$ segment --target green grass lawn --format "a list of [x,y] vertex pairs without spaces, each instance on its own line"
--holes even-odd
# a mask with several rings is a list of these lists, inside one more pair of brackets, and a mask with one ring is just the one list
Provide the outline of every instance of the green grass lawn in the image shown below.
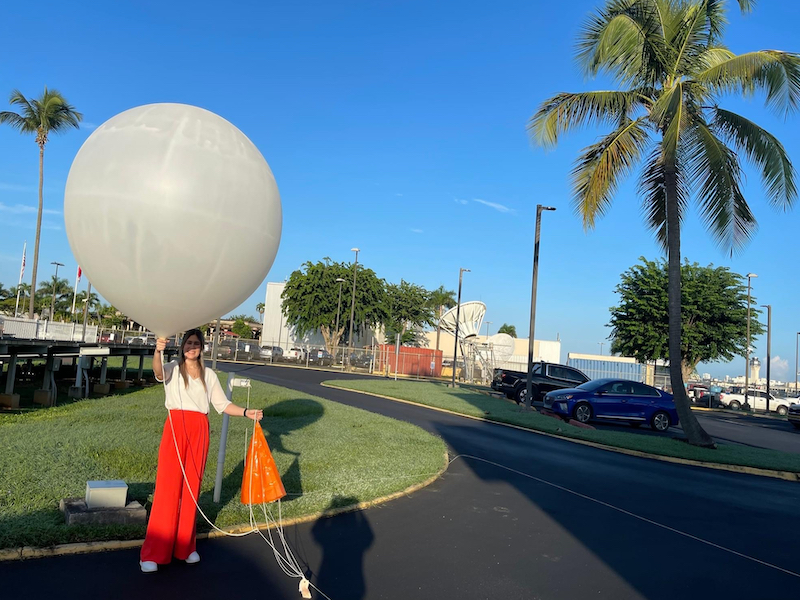
[[[129,498],[145,504],[152,500],[159,442],[166,414],[162,387],[156,386],[113,396],[84,400],[50,409],[40,409],[24,414],[0,414],[0,548],[108,539],[134,539],[144,537],[144,527],[67,527],[57,507],[60,498],[84,496],[86,480],[123,479],[129,486]],[[289,496],[283,502],[283,517],[288,519],[382,497],[428,479],[444,467],[444,442],[412,425],[283,388],[252,381],[251,406],[264,408],[263,427]],[[244,453],[252,421],[231,417],[221,504],[213,504],[212,495],[222,417],[212,410],[210,451],[199,505],[218,527],[248,523],[249,512],[239,501]],[[234,402],[245,405],[246,390],[236,388]],[[199,518],[199,531],[209,527]],[[226,374],[219,374],[224,387]]]
[[592,441],[612,446],[673,457],[794,472],[800,472],[800,455],[730,444],[720,444],[716,450],[699,448],[669,437],[610,431],[581,429],[535,412],[522,412],[518,406],[508,401],[462,388],[452,389],[441,383],[402,381],[369,380],[337,380],[325,382],[328,385],[352,390],[369,392],[448,410],[456,413],[484,418],[493,421],[512,424],[565,437]]

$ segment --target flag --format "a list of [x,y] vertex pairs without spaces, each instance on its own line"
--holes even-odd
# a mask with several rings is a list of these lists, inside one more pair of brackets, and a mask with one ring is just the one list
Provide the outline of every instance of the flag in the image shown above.
[[24,274],[26,262],[26,250],[27,242],[25,242],[24,245],[22,258],[20,276],[20,282],[22,281]]
[[80,266],[78,266],[77,273],[77,282],[80,282],[81,277],[82,273]]

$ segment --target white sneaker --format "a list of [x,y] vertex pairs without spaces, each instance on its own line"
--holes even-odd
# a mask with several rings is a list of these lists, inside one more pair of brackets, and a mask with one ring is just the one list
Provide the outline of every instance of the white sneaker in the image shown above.
[[189,555],[185,561],[188,564],[194,564],[199,562],[200,558],[199,554],[195,551]]
[[140,561],[140,568],[143,573],[148,573],[157,572],[158,566],[156,562],[150,561]]

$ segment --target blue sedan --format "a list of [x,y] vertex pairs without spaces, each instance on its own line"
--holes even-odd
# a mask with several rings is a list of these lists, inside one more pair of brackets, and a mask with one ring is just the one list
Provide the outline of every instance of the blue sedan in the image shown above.
[[679,423],[672,395],[653,387],[637,382],[620,379],[600,379],[587,382],[575,388],[555,390],[545,395],[544,406],[565,419],[573,419],[584,424],[591,420],[604,421],[625,421],[636,427],[647,422],[656,431],[662,432]]

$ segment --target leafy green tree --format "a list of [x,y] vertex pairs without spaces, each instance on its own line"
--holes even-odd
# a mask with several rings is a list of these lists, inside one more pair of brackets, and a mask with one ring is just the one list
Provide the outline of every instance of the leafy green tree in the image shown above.
[[436,321],[434,304],[430,301],[431,294],[424,287],[401,280],[400,284],[387,284],[386,289],[386,305],[387,309],[386,332],[387,343],[394,343],[397,334],[401,334],[401,344],[418,345],[417,336],[415,330],[427,325],[432,325]]
[[[684,378],[689,378],[701,361],[731,360],[746,353],[747,305],[746,279],[724,267],[704,266],[686,261],[681,267],[682,311],[681,371]],[[620,283],[615,290],[619,295],[619,305],[611,308],[611,352],[633,357],[642,362],[669,358],[667,339],[669,329],[668,306],[668,266],[665,260],[648,261],[642,257],[641,262],[622,274]],[[751,308],[751,339],[763,333],[764,328],[758,320],[759,310]],[[751,305],[756,305],[755,298],[751,295]]]
[[[282,311],[289,325],[301,336],[314,331],[320,331],[331,354],[349,329],[352,287],[348,291],[348,284],[344,283],[344,293],[339,314],[339,330],[335,328],[339,295],[339,284],[335,279],[342,278],[352,286],[354,268],[352,264],[340,263],[328,259],[314,263],[308,261],[290,275],[282,295]],[[359,333],[387,321],[385,283],[371,270],[359,265],[355,297],[354,331]]]
[[253,316],[242,313],[243,314],[238,314],[227,316],[226,320],[236,321],[237,320],[241,320],[246,323],[259,323],[260,321]]
[[517,338],[517,334],[515,326],[504,323],[498,330],[498,333],[504,333],[509,335],[514,338]]
[[[78,128],[83,115],[74,109],[57,90],[48,90],[46,86],[42,95],[35,99],[27,99],[21,92],[14,90],[9,98],[10,105],[20,107],[20,113],[9,111],[0,111],[0,124],[7,124],[25,134],[35,134],[35,140],[39,148],[39,166],[38,209],[36,233],[31,279],[32,295],[36,297],[36,281],[43,209],[43,171],[45,146],[51,133],[60,133],[70,128]],[[34,318],[34,307],[32,303],[29,309],[29,318]]]
[[[558,94],[543,103],[528,125],[535,142],[543,146],[554,147],[562,133],[588,125],[607,124],[614,130],[583,150],[573,170],[574,205],[586,229],[594,228],[597,219],[608,211],[620,181],[643,161],[639,188],[647,223],[667,252],[669,279],[668,293],[670,378],[681,424],[691,444],[714,448],[714,443],[691,412],[681,373],[681,285],[680,224],[688,215],[690,199],[695,198],[701,215],[720,247],[731,252],[741,249],[755,230],[757,224],[742,191],[741,158],[747,158],[760,171],[769,203],[781,209],[791,207],[796,197],[795,172],[785,150],[776,137],[744,117],[719,107],[720,97],[731,93],[746,97],[761,89],[766,93],[766,105],[785,115],[800,106],[800,55],[770,49],[736,55],[723,45],[727,2],[723,0],[610,0],[585,23],[578,44],[578,57],[587,75],[609,74],[623,90]],[[739,0],[740,9],[749,12],[753,1]]]
[[445,312],[456,305],[456,299],[454,290],[447,290],[442,284],[440,287],[430,292],[429,302],[435,310],[436,314],[437,337],[436,338],[436,350],[439,350],[441,327],[440,321]]
[[247,323],[243,318],[240,317],[235,319],[235,321],[231,329],[232,332],[237,334],[239,337],[247,339],[252,338],[252,331],[250,327]]

